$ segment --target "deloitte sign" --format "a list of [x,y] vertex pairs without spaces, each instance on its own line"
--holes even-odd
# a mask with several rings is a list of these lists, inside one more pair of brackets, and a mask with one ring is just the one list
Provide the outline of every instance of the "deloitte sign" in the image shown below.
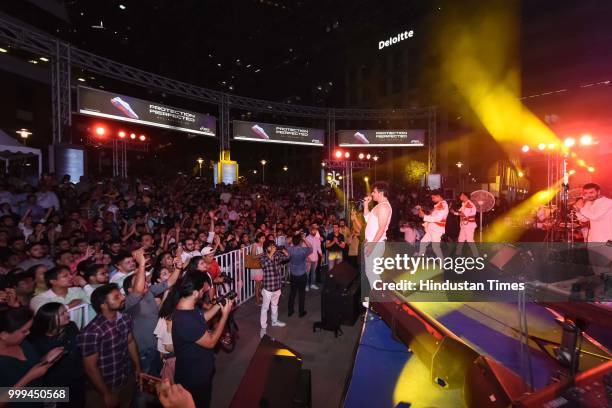
[[411,38],[415,35],[413,30],[408,30],[410,31],[405,31],[396,35],[396,36],[391,37],[387,40],[379,41],[378,44],[378,49],[380,50],[386,47],[388,47],[406,39]]

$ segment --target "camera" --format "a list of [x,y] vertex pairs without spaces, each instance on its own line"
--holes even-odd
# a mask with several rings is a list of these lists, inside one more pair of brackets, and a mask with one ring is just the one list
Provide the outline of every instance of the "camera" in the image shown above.
[[225,272],[221,272],[219,275],[220,279],[221,277],[223,281],[222,283],[225,284],[229,284],[234,283],[234,279],[231,277]]
[[211,303],[214,305],[215,304],[219,304],[223,306],[225,306],[226,303],[229,299],[229,301],[234,300],[238,296],[236,292],[232,290],[222,295],[217,296],[215,299],[213,299]]

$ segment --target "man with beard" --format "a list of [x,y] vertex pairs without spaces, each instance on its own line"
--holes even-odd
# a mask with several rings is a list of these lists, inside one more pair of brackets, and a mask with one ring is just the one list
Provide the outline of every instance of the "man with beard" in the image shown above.
[[[120,291],[116,284],[107,284],[94,290],[91,296],[91,303],[97,315],[83,331],[79,336],[78,341],[83,357],[83,363],[90,385],[86,392],[87,407],[130,407],[135,389],[135,380],[141,372],[139,352],[132,334],[132,320],[128,314],[120,312],[125,308],[125,297]],[[134,368],[133,377],[129,370],[128,356]]]

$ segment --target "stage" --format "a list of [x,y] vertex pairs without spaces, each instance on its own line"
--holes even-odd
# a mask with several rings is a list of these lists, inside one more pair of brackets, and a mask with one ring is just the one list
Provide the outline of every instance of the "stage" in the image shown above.
[[[344,407],[395,407],[404,403],[411,407],[465,407],[461,388],[443,388],[431,380],[430,368],[415,354],[411,353],[404,344],[394,339],[391,328],[375,313],[370,310],[366,314],[350,382],[344,402]],[[531,362],[531,372],[521,364],[519,333],[519,314],[515,303],[463,303],[434,302],[428,303],[415,303],[411,305],[439,323],[466,343],[480,354],[490,357],[509,369],[527,383],[532,381],[535,390],[546,386],[559,369],[560,365],[532,340],[529,341]],[[531,303],[526,306],[529,335],[544,341],[560,342],[562,328],[555,321],[555,313],[542,306]],[[606,356],[606,351],[594,343],[583,341],[583,351]],[[600,364],[604,359],[583,355],[580,368],[585,369]],[[598,338],[604,345],[612,337],[609,332],[607,339]]]

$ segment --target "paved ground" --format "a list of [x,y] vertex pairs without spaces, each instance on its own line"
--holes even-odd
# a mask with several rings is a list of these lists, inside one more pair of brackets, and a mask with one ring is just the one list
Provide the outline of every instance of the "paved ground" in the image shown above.
[[[354,326],[342,326],[345,335],[335,338],[332,332],[324,331],[312,333],[313,322],[320,320],[320,290],[308,292],[306,298],[306,309],[308,313],[304,318],[297,318],[297,313],[289,318],[287,314],[287,301],[289,288],[285,285],[279,306],[279,320],[286,322],[287,326],[283,328],[268,328],[268,334],[302,354],[304,358],[303,367],[311,370],[312,378],[312,392],[313,408],[339,407],[347,378],[352,366],[355,349],[361,330],[363,321],[361,317]],[[236,349],[230,354],[218,352],[216,362],[217,369],[214,381],[213,408],[223,408],[228,406],[259,343],[259,314],[260,308],[251,301],[243,305],[236,312],[237,321],[240,328],[240,337]]]

